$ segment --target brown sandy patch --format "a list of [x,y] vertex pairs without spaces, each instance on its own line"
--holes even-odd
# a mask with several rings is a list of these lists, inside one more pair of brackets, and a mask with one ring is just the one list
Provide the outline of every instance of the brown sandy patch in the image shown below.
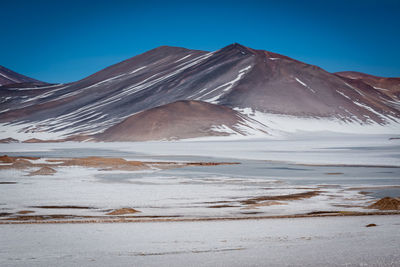
[[5,221],[31,221],[35,222],[37,221],[56,220],[70,220],[80,218],[82,218],[82,216],[67,215],[59,214],[54,214],[50,215],[23,215],[2,219]]
[[13,158],[6,155],[2,156],[0,156],[0,162],[3,163],[12,163],[14,162]]
[[315,212],[310,212],[306,214],[309,215],[318,215],[333,214],[339,214],[342,212],[340,211],[313,211]]
[[0,139],[0,143],[19,143],[19,140],[12,138],[7,138],[3,139]]
[[233,201],[224,200],[220,200],[218,201],[214,201],[202,202],[198,202],[201,203],[211,204],[226,203],[230,203]]
[[262,202],[254,204],[250,204],[243,208],[242,208],[243,210],[252,209],[258,209],[260,207],[270,206],[279,205],[287,205],[286,203],[275,201],[264,201],[266,202]]
[[31,172],[30,171],[29,176],[44,175],[52,175],[57,172],[57,171],[51,168],[46,166],[47,167],[43,167],[36,171]]
[[226,208],[239,207],[239,206],[227,204],[222,204],[220,205],[216,205],[210,206],[207,208]]
[[93,207],[83,206],[65,205],[57,206],[59,205],[44,205],[40,206],[32,206],[32,208],[52,209],[94,209]]
[[341,175],[345,173],[340,172],[329,172],[324,174],[329,175]]
[[47,160],[50,162],[58,162],[58,166],[78,166],[100,168],[104,170],[136,170],[149,169],[150,167],[165,168],[176,168],[188,166],[211,166],[231,164],[238,164],[240,163],[224,162],[191,162],[187,163],[173,162],[148,162],[134,161],[130,161],[120,158],[114,158],[92,157],[85,158],[76,158],[60,160]]
[[132,171],[146,169],[149,167],[143,163],[139,161],[128,161],[124,159],[120,158],[115,158],[93,157],[87,157],[85,158],[74,158],[59,160],[47,160],[50,162],[57,162],[57,166],[79,166],[86,167],[99,168],[111,170],[134,170]]
[[[11,168],[18,169],[24,169],[32,167],[35,167],[35,165],[29,161],[24,159],[17,159],[11,166]],[[40,167],[42,166],[37,166]]]
[[207,207],[210,208],[225,208],[238,207],[236,204],[238,203],[246,206],[242,207],[243,210],[252,209],[256,209],[260,207],[263,207],[277,205],[286,205],[288,204],[280,201],[300,200],[313,197],[319,195],[322,191],[310,191],[306,192],[286,195],[268,196],[263,196],[236,201],[234,200],[229,201],[225,201],[203,202],[206,204],[217,204]]
[[400,199],[398,198],[397,198],[386,197],[379,200],[373,204],[369,206],[369,208],[383,210],[400,210]]
[[26,210],[20,210],[22,211],[18,211],[17,214],[23,214],[21,215],[27,214],[34,213],[34,211]]
[[155,167],[162,169],[180,168],[187,166],[209,166],[224,165],[241,164],[237,162],[189,162],[185,163],[179,162],[153,162],[129,161],[122,158],[116,158],[94,157],[96,156],[81,158],[46,159],[47,163],[35,163],[28,160],[38,160],[38,157],[10,157],[6,155],[0,157],[0,162],[5,163],[11,163],[11,165],[0,165],[0,169],[25,169],[35,167],[46,168],[38,172],[49,173],[53,171],[49,170],[53,167],[72,166],[80,166],[88,168],[96,168],[102,170],[113,170],[134,171],[148,169]]
[[262,196],[260,197],[252,198],[245,200],[239,202],[246,205],[253,204],[257,204],[258,202],[265,201],[282,201],[297,200],[309,198],[316,196],[317,196],[322,192],[320,191],[311,191],[307,192],[299,193],[286,195],[268,196]]
[[34,160],[41,159],[38,157],[28,157],[24,156],[18,157],[12,157],[5,155],[1,156],[0,157],[0,162],[3,163],[13,163],[21,159],[25,159]]
[[3,156],[0,156],[0,162],[3,163],[10,163],[7,165],[0,165],[0,170],[5,169],[25,169],[33,167],[41,167],[48,166],[45,164],[35,164],[28,160],[36,160],[40,158],[32,157],[10,157],[6,155]]
[[388,215],[400,215],[399,211],[362,212],[350,211],[349,212],[343,211],[331,212],[333,211],[324,211],[318,212],[319,211],[306,214],[285,215],[265,216],[259,216],[225,217],[214,217],[192,218],[181,218],[178,216],[152,216],[118,217],[83,216],[61,215],[48,215],[26,216],[20,216],[13,218],[0,219],[0,224],[45,224],[49,223],[52,224],[59,223],[76,224],[99,223],[134,223],[157,222],[189,222],[212,221],[228,221],[274,219],[288,219],[303,218],[326,217],[362,216],[381,215],[381,216]]
[[176,215],[165,216],[161,215],[139,216],[123,216],[115,215],[101,216],[83,215],[61,214],[30,215],[15,213],[0,213],[0,217],[7,217],[0,219],[0,224],[12,224],[20,222],[25,223],[79,223],[87,221],[92,221],[99,220],[97,221],[110,220],[116,221],[123,220],[134,220],[138,219],[143,220],[143,219],[150,220],[158,220],[179,218],[182,216]]
[[120,208],[122,209],[117,209],[111,212],[107,213],[107,215],[123,215],[136,213],[141,212],[132,208]]

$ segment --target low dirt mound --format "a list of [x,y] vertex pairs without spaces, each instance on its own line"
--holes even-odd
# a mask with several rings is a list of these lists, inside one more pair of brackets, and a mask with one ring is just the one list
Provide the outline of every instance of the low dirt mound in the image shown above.
[[25,169],[31,167],[35,166],[30,161],[22,159],[18,159],[12,164],[12,168],[19,169]]
[[14,163],[18,161],[19,160],[27,159],[30,160],[36,160],[40,158],[38,157],[12,157],[5,155],[1,156],[0,157],[0,162],[3,163]]
[[43,167],[39,169],[39,170],[31,172],[29,175],[31,176],[40,175],[53,175],[57,171],[49,167]]
[[[101,168],[113,170],[139,170],[149,168],[141,162],[137,161],[128,161],[124,159],[120,158],[114,158],[92,157],[88,157],[86,158],[79,158],[65,159],[61,165],[62,166],[79,166],[88,167]],[[48,161],[51,162],[51,160]]]
[[[224,106],[221,106],[199,101],[178,101],[172,103],[153,108],[133,115],[127,118],[123,121],[109,128],[102,133],[92,136],[98,141],[106,141],[110,142],[119,141],[136,141],[159,140],[172,140],[210,136],[226,136],[231,134],[229,132],[240,132],[239,128],[235,128],[238,123],[246,124],[241,117],[240,113]],[[217,130],[218,126],[224,128],[231,129],[227,132],[224,130]]]
[[320,194],[320,191],[311,191],[307,192],[299,193],[286,195],[268,196],[262,196],[245,200],[241,201],[242,204],[246,204],[247,205],[251,204],[255,204],[261,201],[282,201],[299,200],[304,199],[311,198]]
[[7,156],[8,155],[3,155],[5,156],[0,156],[0,162],[3,163],[11,163],[15,162],[15,158]]
[[383,210],[400,210],[400,199],[398,198],[397,198],[386,197],[379,200],[373,204],[369,206],[369,208]]
[[6,138],[4,139],[0,139],[0,143],[18,143],[19,141],[19,140],[12,138]]
[[107,215],[123,215],[136,213],[141,212],[132,208],[120,208],[122,209],[117,209],[111,212],[107,213]]

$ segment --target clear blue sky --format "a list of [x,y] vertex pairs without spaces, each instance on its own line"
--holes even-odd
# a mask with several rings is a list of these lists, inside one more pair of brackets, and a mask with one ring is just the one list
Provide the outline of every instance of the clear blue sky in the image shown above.
[[0,11],[2,24],[0,35],[0,64],[28,76],[48,82],[68,82],[78,80],[103,68],[161,45],[167,45],[213,51],[235,42],[254,48],[277,52],[305,62],[319,66],[331,72],[346,70],[354,70],[381,76],[391,76],[400,77],[400,1],[345,0],[254,1],[250,0],[234,1],[189,1],[129,1],[111,0],[107,1],[59,0],[43,1],[39,0],[13,1],[0,0]]

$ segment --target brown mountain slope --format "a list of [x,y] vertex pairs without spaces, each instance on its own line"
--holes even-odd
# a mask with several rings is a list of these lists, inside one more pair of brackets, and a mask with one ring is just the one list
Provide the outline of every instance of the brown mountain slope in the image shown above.
[[245,118],[239,113],[227,107],[211,104],[199,101],[179,101],[147,110],[128,117],[120,123],[111,127],[102,133],[94,136],[97,141],[134,141],[157,140],[169,140],[189,138],[209,136],[218,136],[229,135],[225,132],[219,132],[215,127],[227,127],[231,129],[230,132],[242,133],[239,128],[241,124],[244,125]]
[[343,72],[339,72],[335,73],[338,77],[343,77],[354,80],[359,80],[371,86],[382,93],[392,98],[393,100],[398,101],[400,100],[400,78],[390,77],[388,78],[384,77],[380,77],[367,74],[353,71],[347,71]]

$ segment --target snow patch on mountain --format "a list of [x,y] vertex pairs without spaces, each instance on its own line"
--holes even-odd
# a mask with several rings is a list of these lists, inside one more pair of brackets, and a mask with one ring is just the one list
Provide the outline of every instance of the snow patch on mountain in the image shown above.
[[3,139],[11,137],[18,140],[23,141],[28,139],[35,138],[43,140],[50,140],[59,139],[65,137],[70,133],[68,131],[62,132],[52,132],[43,130],[36,126],[31,123],[20,123],[16,124],[4,123],[0,123],[0,139]]
[[0,72],[0,75],[4,77],[9,80],[14,81],[12,82],[18,83],[18,81],[8,76],[3,73]]
[[[234,79],[216,87],[216,88],[209,91],[205,94],[200,97],[197,97],[196,100],[202,100],[209,103],[218,104],[220,97],[221,97],[226,94],[226,92],[230,91],[235,84],[240,80],[241,80],[243,76],[247,73],[247,71],[251,69],[253,67],[250,65],[240,70],[239,70],[238,74]],[[221,93],[213,97],[206,99],[204,99],[204,97],[214,93],[216,91],[220,89],[223,88]]]
[[355,119],[351,122],[346,122],[340,119],[334,117],[328,118],[304,117],[276,114],[267,113],[251,109],[252,108],[235,108],[235,110],[245,115],[269,129],[269,133],[273,135],[284,135],[288,133],[305,132],[333,132],[342,133],[365,134],[398,134],[400,131],[400,121],[393,117],[388,116],[391,120],[387,124],[383,125],[374,122],[366,123]]
[[335,91],[344,97],[350,100],[351,100],[351,98],[343,93],[344,92],[341,92],[337,90]]
[[305,83],[299,79],[300,78],[295,77],[295,80],[302,85],[307,88],[312,92],[315,93],[315,92],[316,91],[311,88]]

